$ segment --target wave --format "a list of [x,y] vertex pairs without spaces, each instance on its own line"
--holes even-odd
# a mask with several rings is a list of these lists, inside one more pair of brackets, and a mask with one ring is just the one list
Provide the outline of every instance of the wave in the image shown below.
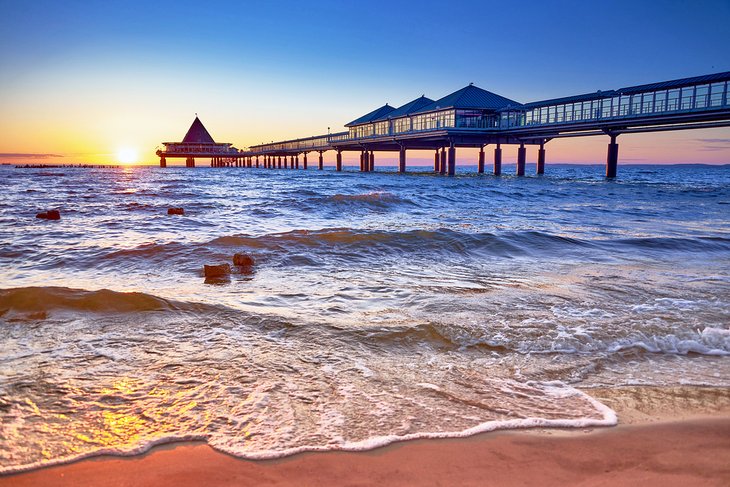
[[[308,265],[341,259],[352,261],[404,257],[432,260],[438,256],[481,259],[490,257],[547,259],[576,257],[581,259],[600,260],[635,256],[638,250],[642,256],[648,253],[661,256],[676,253],[730,253],[730,239],[721,237],[673,238],[666,237],[621,239],[587,239],[538,231],[512,231],[499,233],[481,232],[466,232],[448,228],[422,229],[395,231],[346,228],[324,228],[316,230],[297,229],[288,232],[259,235],[239,234],[223,235],[207,241],[186,243],[175,241],[146,243],[127,249],[92,248],[83,253],[64,256],[62,265],[76,265],[80,268],[126,269],[153,264],[168,265],[173,259],[177,267],[192,272],[209,261],[228,260],[235,251],[251,252],[260,263],[282,261],[289,265]],[[0,258],[15,258],[25,250],[7,249],[0,253]],[[57,256],[37,260],[36,265],[58,266]],[[316,259],[312,259],[316,250]]]
[[384,347],[399,346],[427,345],[441,351],[474,348],[501,353],[536,354],[620,354],[627,351],[636,351],[659,354],[682,355],[694,354],[716,356],[730,356],[730,330],[708,326],[701,330],[661,334],[648,334],[635,332],[623,337],[617,337],[609,333],[606,337],[592,336],[584,330],[577,330],[572,334],[565,330],[558,332],[546,328],[539,338],[528,335],[520,335],[518,329],[508,330],[495,330],[491,328],[470,328],[453,324],[424,323],[414,326],[401,326],[381,328],[359,329],[351,333],[358,341]]
[[4,314],[9,312],[24,313],[40,313],[58,310],[125,313],[179,309],[180,306],[162,298],[139,292],[117,292],[106,289],[91,291],[62,287],[24,287],[22,288],[0,289],[0,313]]
[[629,247],[641,249],[664,251],[672,251],[676,250],[685,251],[703,252],[712,251],[730,251],[730,238],[718,237],[703,237],[689,238],[667,237],[637,238],[609,240],[605,242],[614,244],[620,247]]
[[[524,390],[540,390],[556,402],[572,397],[582,405],[582,417],[553,418],[547,413],[544,418],[538,415],[514,419],[488,420],[464,429],[425,431],[401,434],[393,432],[373,430],[368,438],[357,440],[346,440],[344,434],[334,439],[325,440],[324,430],[342,426],[323,415],[319,435],[313,435],[302,444],[294,445],[271,443],[252,448],[247,435],[241,435],[239,430],[170,435],[156,435],[150,438],[139,437],[132,445],[109,446],[95,448],[84,445],[86,450],[51,459],[12,465],[0,465],[0,475],[13,474],[50,466],[66,464],[102,455],[131,456],[144,454],[154,447],[166,444],[194,441],[204,441],[212,448],[236,457],[249,460],[272,460],[307,452],[350,451],[368,451],[398,442],[427,439],[464,438],[492,431],[537,428],[578,428],[615,426],[618,422],[616,412],[586,393],[560,382],[532,383],[528,382],[523,385]],[[442,392],[440,387],[427,383],[415,384],[423,390],[438,394]],[[567,416],[580,416],[575,410]]]
[[721,252],[730,251],[730,239],[721,237],[671,238],[600,239],[588,240],[536,231],[515,231],[498,234],[490,233],[468,233],[445,228],[431,230],[385,231],[345,228],[330,228],[318,230],[297,230],[260,236],[238,235],[221,236],[210,241],[209,245],[243,247],[284,252],[291,249],[312,248],[348,249],[369,252],[397,251],[404,252],[426,252],[492,255],[508,257],[522,255],[536,255],[549,252],[577,251],[599,249],[620,252],[626,248],[646,250],[694,252]]
[[387,231],[362,230],[347,228],[333,228],[312,231],[302,230],[260,236],[234,235],[219,237],[210,241],[210,245],[242,247],[270,250],[280,252],[294,249],[311,248],[323,248],[357,251],[351,255],[355,257],[363,252],[370,253],[381,253],[390,251],[403,252],[416,252],[457,253],[461,254],[482,253],[505,256],[520,255],[553,247],[584,247],[592,244],[577,239],[538,232],[511,232],[500,235],[489,233],[466,233],[444,228],[433,230]]

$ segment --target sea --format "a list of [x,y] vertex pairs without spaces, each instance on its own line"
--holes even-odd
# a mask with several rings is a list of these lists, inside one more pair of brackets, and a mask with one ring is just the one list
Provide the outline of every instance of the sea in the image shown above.
[[[686,165],[620,166],[617,180],[605,180],[602,165],[548,165],[545,176],[516,177],[507,165],[503,177],[476,174],[476,167],[460,166],[455,177],[436,176],[428,168],[411,167],[406,175],[384,166],[371,173],[346,170],[149,167],[91,168],[0,168],[0,473],[16,472],[103,454],[135,455],[163,443],[197,440],[228,454],[251,459],[276,458],[303,451],[364,450],[407,439],[464,436],[496,429],[611,426],[618,422],[614,411],[591,394],[594,389],[633,386],[730,386],[730,166]],[[230,277],[205,279],[204,265],[231,264]],[[231,260],[237,252],[254,258],[254,265],[238,267]],[[59,221],[36,219],[36,212],[60,209]],[[184,208],[184,215],[167,215],[170,207]]]

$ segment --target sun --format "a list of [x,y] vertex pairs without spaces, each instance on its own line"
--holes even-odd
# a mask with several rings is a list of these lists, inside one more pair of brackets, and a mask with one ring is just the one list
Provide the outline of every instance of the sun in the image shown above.
[[126,164],[132,164],[138,162],[138,153],[136,149],[127,147],[125,147],[118,150],[117,155],[117,159],[119,163]]

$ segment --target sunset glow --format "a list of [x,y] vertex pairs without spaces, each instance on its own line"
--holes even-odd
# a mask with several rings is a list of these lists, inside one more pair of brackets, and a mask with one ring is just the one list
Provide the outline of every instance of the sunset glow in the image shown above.
[[133,164],[139,162],[139,158],[138,151],[133,148],[125,147],[120,149],[117,153],[117,162],[124,164]]

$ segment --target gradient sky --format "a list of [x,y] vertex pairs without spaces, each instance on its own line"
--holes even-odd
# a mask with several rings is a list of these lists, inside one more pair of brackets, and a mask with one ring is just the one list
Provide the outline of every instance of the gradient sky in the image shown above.
[[[397,106],[423,94],[435,100],[472,82],[485,89],[524,102],[730,70],[730,1],[615,1],[597,2],[383,1],[281,2],[149,1],[144,2],[0,1],[0,160],[8,162],[30,161],[116,163],[118,150],[126,147],[139,150],[140,162],[156,163],[155,148],[163,141],[181,140],[196,112],[217,141],[234,143],[239,148],[266,141],[300,137],[341,130],[344,124],[386,102]],[[730,163],[730,128],[620,136],[621,162],[697,163]],[[607,137],[555,140],[548,144],[548,162],[600,163],[605,160]],[[505,162],[515,160],[516,148],[505,149]],[[464,150],[464,162],[474,163],[471,151]],[[395,160],[396,155],[381,154],[379,160]]]

